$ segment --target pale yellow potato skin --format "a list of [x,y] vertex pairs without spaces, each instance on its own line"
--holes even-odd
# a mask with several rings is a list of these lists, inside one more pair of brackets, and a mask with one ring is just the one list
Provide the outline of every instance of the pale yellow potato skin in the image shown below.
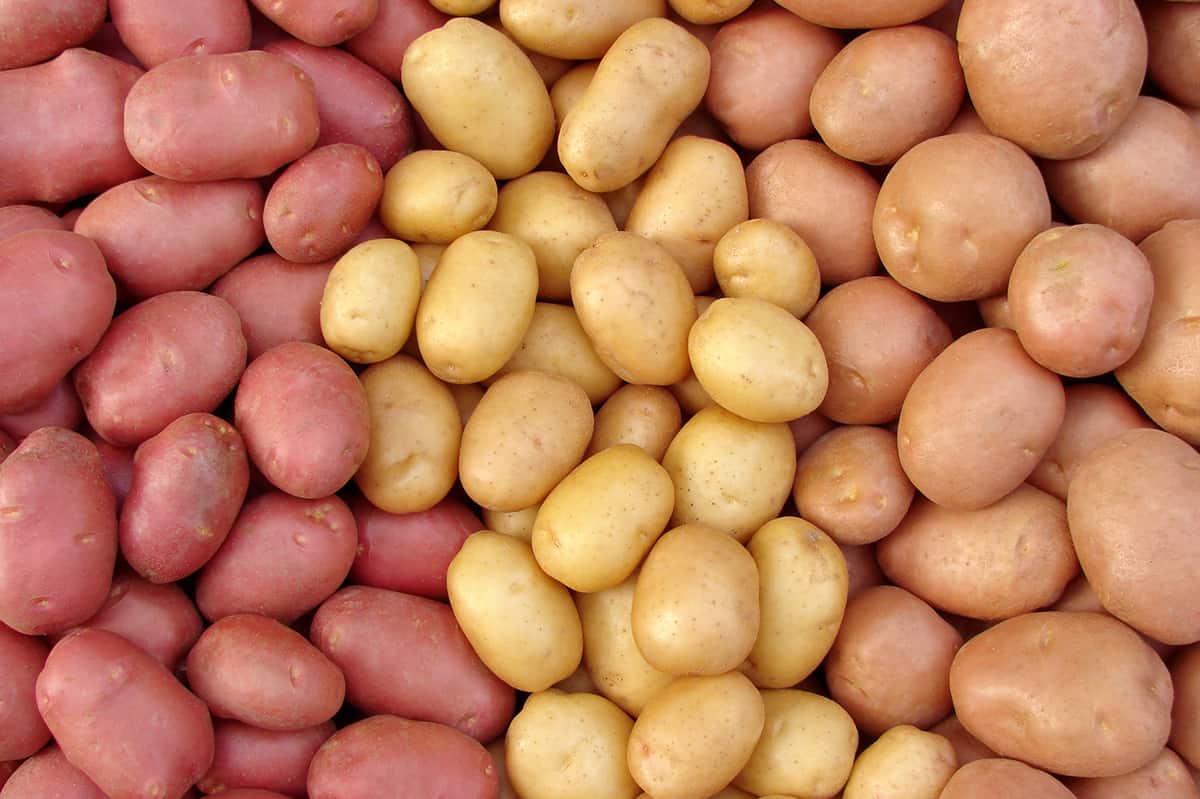
[[568,112],[582,99],[599,66],[598,60],[584,62],[576,65],[569,70],[550,87],[550,97],[559,129]]
[[429,509],[448,494],[458,476],[458,458],[462,429],[458,409],[448,387],[436,378],[417,360],[405,355],[399,355],[372,366],[358,376],[367,396],[370,421],[370,442],[366,458],[354,477],[355,483],[372,504],[390,513],[408,513]]
[[417,38],[405,51],[401,77],[405,94],[438,141],[451,150],[470,155],[484,165],[497,179],[515,178],[535,169],[553,142],[555,127],[553,110],[544,81],[522,49],[502,33],[477,20],[461,16]]
[[458,384],[452,383],[447,385],[451,392],[459,412],[461,422],[464,426],[483,396],[484,390],[479,384]]
[[958,763],[954,748],[949,740],[938,734],[923,731],[910,725],[899,725],[888,730],[858,756],[843,793],[843,799],[876,799],[884,795],[892,799],[937,799],[943,788],[957,769]]
[[564,3],[551,0],[501,0],[499,11],[504,25],[522,45],[529,49],[559,58],[576,60],[600,58],[627,28],[643,19],[666,16],[667,0],[607,0],[601,2]]
[[519,690],[534,692],[544,690],[573,673],[582,661],[582,633],[578,614],[568,590],[541,571],[528,544],[512,536],[485,530],[472,534],[450,564],[447,575],[447,591],[456,620],[484,664],[501,679]]
[[488,529],[518,538],[531,544],[533,525],[540,507],[540,503],[534,506],[513,511],[498,511],[485,508],[481,508],[481,518]]
[[813,308],[819,297],[821,285],[820,271],[815,257],[805,241],[788,226],[768,219],[750,219],[730,228],[719,240],[713,253],[713,266],[718,285],[725,297],[755,297],[783,308],[801,319]]
[[661,462],[668,446],[682,425],[682,416],[679,404],[667,388],[655,386],[639,386],[626,384],[613,393],[596,413],[593,437],[588,449],[588,456],[617,444],[632,444],[640,447],[655,460]]
[[671,8],[680,16],[692,23],[700,25],[712,25],[724,22],[733,18],[747,9],[753,4],[753,0],[670,0]]
[[647,171],[662,153],[676,129],[700,104],[708,83],[710,60],[708,50],[701,41],[673,22],[653,17],[632,25],[610,46],[581,100],[573,107],[561,124],[557,146],[559,157],[568,174],[583,188],[596,192],[614,191],[628,184]]
[[337,261],[326,282],[320,309],[321,330],[327,346],[348,360],[359,363],[378,363],[398,353],[410,336],[421,292],[421,274],[418,258],[408,244],[394,239],[376,239],[356,245]]
[[444,13],[456,16],[472,16],[488,10],[496,4],[497,0],[429,0],[430,4]]
[[445,245],[429,243],[413,242],[411,246],[418,259],[421,274],[422,288],[426,285],[446,247]]
[[498,190],[495,179],[483,164],[468,155],[448,150],[418,150],[401,159],[387,172],[379,208],[380,220],[393,235],[411,242],[447,245],[462,235],[486,227],[497,207]]

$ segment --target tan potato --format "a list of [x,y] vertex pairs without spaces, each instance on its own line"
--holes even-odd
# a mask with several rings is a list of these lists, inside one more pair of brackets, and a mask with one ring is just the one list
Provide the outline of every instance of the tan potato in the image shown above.
[[855,762],[843,793],[843,799],[874,799],[884,795],[891,799],[938,799],[943,788],[957,770],[958,764],[954,748],[948,740],[940,735],[922,731],[910,725],[900,725],[887,731],[861,753]]
[[569,694],[588,694],[599,695],[599,692],[585,666],[581,664],[572,674],[556,683],[553,688]]
[[544,690],[571,674],[581,663],[582,635],[579,617],[568,590],[540,570],[529,545],[513,537],[486,530],[471,534],[451,563],[447,575],[448,596],[456,619],[475,651],[491,671],[518,690],[533,692]]
[[558,483],[541,504],[534,523],[531,540],[534,553],[544,572],[575,591],[587,593],[617,586],[632,573],[665,529],[673,509],[674,489],[667,471],[648,454],[635,445],[619,445],[592,455]]
[[992,799],[996,797],[1019,797],[1023,799],[1072,799],[1073,795],[1061,782],[1045,772],[1014,760],[999,758],[989,758],[973,762],[959,769],[943,789],[939,799]]
[[1158,756],[1142,767],[1128,774],[1103,778],[1079,778],[1066,780],[1066,785],[1077,799],[1123,799],[1127,797],[1138,797],[1142,799],[1200,799],[1200,788],[1183,761],[1170,749],[1164,748]]
[[845,559],[835,543],[817,527],[797,517],[780,517],[764,524],[746,545],[758,568],[760,619],[759,631],[743,670],[760,688],[789,688],[807,678],[824,659],[835,639],[847,602],[849,576]]
[[696,25],[715,25],[734,18],[750,7],[755,0],[669,0],[672,11],[684,19]]
[[550,492],[581,460],[593,431],[593,414],[585,392],[571,380],[541,372],[514,372],[500,379],[488,389],[464,429],[459,457],[459,471],[463,487],[472,500],[486,508],[504,511],[520,510],[542,502]]
[[787,425],[750,422],[717,406],[700,410],[681,429],[669,446],[662,462],[673,480],[676,499],[672,520],[674,524],[702,524],[727,533],[743,543],[768,520],[778,515],[789,495],[795,474],[795,446]]
[[530,544],[532,540],[532,532],[537,513],[540,509],[540,504],[514,511],[498,511],[485,508],[481,508],[481,518],[488,529],[518,538]]
[[[537,52],[526,47],[504,25],[502,19],[498,16],[490,16],[485,20],[490,27],[502,33],[519,47],[522,52],[529,60],[545,85],[547,90],[573,66],[573,62]],[[548,163],[555,161],[555,155],[552,149],[548,149],[543,161]]]
[[466,233],[484,228],[497,210],[498,193],[495,179],[484,165],[469,155],[449,150],[418,150],[399,160],[387,173],[379,209],[380,220],[393,235],[411,242],[447,245]]
[[587,451],[589,456],[618,444],[632,444],[640,447],[654,460],[661,461],[671,441],[678,432],[682,424],[681,412],[678,403],[667,389],[656,386],[624,385],[609,397],[596,413],[594,432]]
[[484,394],[484,390],[479,384],[447,384],[447,388],[450,390],[459,413],[461,424],[465,425]]
[[565,59],[594,59],[602,57],[613,43],[627,28],[644,19],[666,16],[667,0],[609,0],[603,3],[587,3],[577,6],[548,3],[543,0],[501,0],[500,15],[504,25],[522,45],[532,50]]
[[644,183],[644,177],[640,177],[629,184],[613,191],[603,193],[602,196],[608,206],[619,229],[623,229],[627,221],[629,214]]
[[416,242],[410,245],[417,258],[421,274],[422,288],[426,285],[446,248],[446,245]]
[[705,45],[677,24],[658,17],[639,21],[625,30],[607,51],[585,93],[563,120],[558,140],[558,154],[568,174],[583,188],[596,192],[614,191],[628,184],[647,171],[663,152],[676,128],[701,103],[709,75],[709,55]]
[[1200,107],[1200,88],[1194,76],[1200,73],[1200,48],[1196,48],[1196,33],[1200,28],[1200,7],[1182,2],[1166,2],[1157,0],[1139,6],[1148,36],[1148,73],[1155,83],[1170,99],[1183,106]]
[[815,257],[805,241],[787,226],[767,219],[753,219],[741,223],[728,230],[719,240],[713,253],[713,265],[716,279],[725,297],[754,297],[781,307],[799,318],[803,318],[817,302],[820,293],[821,277]]
[[321,329],[326,345],[348,360],[359,363],[378,363],[398,353],[411,334],[421,290],[420,268],[416,255],[406,243],[391,239],[377,239],[357,245],[339,259],[327,280],[321,303]]
[[556,81],[550,89],[550,96],[559,128],[567,114],[578,102],[583,96],[591,82],[599,66],[599,61],[587,61],[575,65]]
[[942,6],[947,0],[779,0],[779,5],[807,20],[825,27],[855,29],[891,27],[915,21],[927,16]]
[[1200,767],[1200,701],[1200,646],[1191,645],[1179,653],[1171,663],[1171,673],[1175,700],[1172,709],[1173,722],[1169,744],[1194,768]]

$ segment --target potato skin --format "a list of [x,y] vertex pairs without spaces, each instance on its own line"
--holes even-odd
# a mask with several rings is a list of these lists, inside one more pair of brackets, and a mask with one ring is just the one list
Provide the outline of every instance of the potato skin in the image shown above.
[[81,771],[69,762],[58,745],[50,745],[22,763],[16,762],[3,764],[13,769],[11,776],[6,779],[0,776],[0,788],[4,789],[4,799],[45,799],[49,797],[56,799],[110,799]]
[[38,707],[67,758],[90,778],[110,799],[135,799],[156,792],[165,799],[179,799],[209,767],[214,753],[212,722],[205,704],[181,685],[168,670],[139,648],[114,633],[85,628],[66,637],[54,647],[37,682]]
[[71,226],[62,218],[42,207],[33,205],[16,204],[0,206],[0,241],[28,230],[71,230]]
[[868,0],[864,2],[857,0],[781,0],[779,4],[793,13],[813,23],[833,28],[847,28],[851,29],[892,27],[916,21],[936,11],[944,4],[945,0]]
[[313,46],[328,47],[341,43],[366,29],[374,20],[378,11],[378,0],[352,0],[333,6],[319,0],[303,0],[281,4],[265,0],[251,0],[252,4],[266,17],[296,38]]
[[596,412],[593,436],[586,455],[591,456],[604,449],[621,444],[632,444],[640,447],[655,460],[661,462],[668,446],[683,423],[678,403],[665,388],[654,386],[639,386],[626,384],[616,390]]
[[1155,758],[1140,768],[1128,774],[1105,778],[1081,779],[1070,779],[1066,781],[1067,786],[1077,799],[1117,799],[1130,796],[1144,797],[1148,799],[1195,799],[1200,796],[1200,789],[1184,761],[1170,749],[1164,748]]
[[[420,150],[403,157],[387,172],[379,212],[380,220],[393,235],[410,242],[448,245],[461,236],[486,226],[497,208],[496,180],[482,163],[468,155],[450,150]],[[510,233],[497,226],[498,231]]]
[[866,799],[893,792],[902,799],[924,799],[940,792],[958,767],[954,748],[948,740],[937,734],[925,732],[908,725],[901,725],[890,729],[863,751],[856,761],[843,794],[850,799]]
[[294,796],[304,794],[309,762],[323,743],[336,731],[333,722],[328,722],[299,730],[287,731],[264,730],[233,720],[218,719],[214,721],[215,753],[211,767],[198,781],[196,787],[206,793],[215,793],[244,788],[266,789]]
[[34,754],[50,740],[50,733],[39,713],[35,695],[35,685],[37,677],[44,665],[49,649],[40,639],[22,634],[0,622],[0,668],[6,677],[0,688],[0,758],[6,761],[24,759]]
[[998,796],[1024,797],[1024,799],[1070,799],[1074,794],[1052,775],[1017,761],[1001,758],[986,758],[965,765],[954,774],[943,789],[939,799],[987,799]]
[[1195,46],[1195,35],[1200,25],[1200,9],[1180,3],[1156,1],[1139,6],[1148,35],[1148,72],[1156,84],[1168,97],[1181,106],[1200,107],[1200,88],[1192,77],[1200,66],[1200,55]]
[[421,292],[421,276],[418,258],[407,243],[391,239],[374,239],[355,245],[338,260],[328,278],[321,302],[321,329],[326,345],[348,360],[361,363],[376,363],[396,355],[410,338]]
[[106,0],[52,0],[46,3],[35,0],[18,0],[5,4],[0,19],[0,29],[5,31],[6,46],[0,57],[0,71],[33,65],[54,58],[67,49],[83,45],[99,30],[105,19],[107,8]]
[[1194,769],[1200,762],[1200,726],[1197,722],[1200,705],[1200,646],[1192,645],[1179,652],[1171,662],[1171,674],[1175,700],[1172,709],[1172,725],[1170,744]]
[[503,0],[499,10],[502,23],[519,44],[536,52],[564,59],[582,60],[602,58],[620,34],[635,23],[647,18],[666,16],[667,0],[621,0],[600,5],[585,5],[579,8],[566,8],[535,0]]
[[321,297],[333,263],[296,264],[271,253],[248,259],[227,273],[211,287],[210,293],[227,301],[237,311],[247,345],[248,358],[252,360],[273,347],[291,341],[304,341],[314,344],[323,344],[319,318]]
[[423,34],[439,27],[451,18],[439,11],[425,0],[378,0],[378,11],[372,24],[361,33],[344,43],[345,49],[390,80],[399,83],[402,79],[402,67],[404,56],[412,42]]
[[121,43],[126,46],[140,64],[148,69],[175,58],[205,54],[235,53],[248,49],[251,43],[251,16],[244,0],[199,0],[180,6],[170,2],[137,0],[108,0],[109,12]]

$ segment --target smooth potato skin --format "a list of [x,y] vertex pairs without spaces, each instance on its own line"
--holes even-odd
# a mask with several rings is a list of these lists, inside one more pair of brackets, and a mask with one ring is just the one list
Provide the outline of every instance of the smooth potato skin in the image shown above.
[[110,799],[81,771],[69,762],[59,746],[51,745],[19,765],[15,764],[13,773],[6,781],[0,777],[0,788],[5,799]]
[[866,0],[781,0],[780,5],[804,19],[826,27],[855,29],[892,27],[916,21],[936,11],[944,4],[944,0]]
[[66,49],[82,45],[92,37],[104,22],[107,6],[105,0],[52,0],[48,2],[33,0],[17,0],[6,3],[0,14],[0,29],[5,32],[5,48],[0,54],[0,71],[33,65],[59,55]]
[[6,761],[23,759],[32,756],[50,740],[50,732],[39,714],[35,696],[35,683],[49,652],[48,647],[38,638],[22,634],[0,623],[0,670],[6,677],[0,688],[0,758]]
[[265,0],[251,0],[252,4],[269,19],[281,28],[302,41],[314,46],[328,47],[341,43],[366,29],[375,19],[379,5],[378,0],[351,0],[333,6],[322,0],[302,0],[281,4]]
[[320,747],[335,731],[334,723],[329,722],[294,731],[274,731],[261,729],[233,720],[218,719],[214,721],[215,753],[211,768],[197,781],[197,786],[203,793],[215,793],[245,788],[275,791],[291,796],[304,794],[309,762]]
[[1192,78],[1200,66],[1200,55],[1195,46],[1195,36],[1200,27],[1200,8],[1179,3],[1156,0],[1140,7],[1148,38],[1148,73],[1168,97],[1181,106],[1200,107],[1200,88]]
[[0,207],[0,241],[27,230],[71,230],[66,221],[48,210],[39,206],[31,205],[17,204]]
[[379,0],[377,14],[372,24],[362,32],[345,43],[345,49],[391,81],[399,83],[402,79],[402,67],[404,56],[410,44],[422,35],[439,27],[452,17],[434,8],[427,0]]
[[1075,795],[1052,775],[1017,761],[1002,758],[990,757],[963,766],[954,774],[943,789],[939,799],[993,799],[997,797],[1020,797],[1024,799],[1070,799]]
[[1105,778],[1081,779],[1070,779],[1065,783],[1077,799],[1118,799],[1135,796],[1147,799],[1197,799],[1200,795],[1200,789],[1184,761],[1170,749],[1164,748],[1158,756],[1142,767],[1128,774]]
[[271,253],[247,259],[226,274],[211,287],[210,293],[227,301],[237,311],[247,346],[248,359],[252,360],[268,350],[289,341],[303,341],[314,344],[323,344],[319,318],[321,297],[334,263],[298,264]]
[[121,41],[141,64],[148,69],[175,58],[205,54],[233,53],[249,49],[251,42],[251,17],[244,0],[196,0],[182,5],[163,0],[108,0],[109,13]]
[[0,415],[0,429],[19,441],[41,427],[51,426],[74,430],[79,427],[83,419],[82,407],[69,377],[58,382],[48,395],[39,403],[20,413]]
[[1170,744],[1194,769],[1200,761],[1200,726],[1197,722],[1200,708],[1200,645],[1191,645],[1177,654],[1170,664],[1175,699],[1172,709],[1172,725]]
[[109,631],[84,629],[67,636],[54,647],[37,682],[38,705],[56,741],[68,758],[112,799],[139,799],[156,793],[164,799],[178,799],[206,771],[213,758],[213,730],[206,704],[182,686],[168,670],[132,643]]
[[661,462],[668,446],[682,424],[682,416],[678,403],[666,388],[654,386],[624,385],[616,390],[596,412],[593,436],[586,455],[590,456],[604,449],[621,444],[632,444],[640,447],[655,460]]
[[633,24],[645,18],[666,16],[667,0],[621,0],[600,5],[585,5],[579,8],[559,6],[535,0],[504,0],[500,5],[499,13],[504,26],[523,47],[558,58],[580,60],[601,58],[621,33]]

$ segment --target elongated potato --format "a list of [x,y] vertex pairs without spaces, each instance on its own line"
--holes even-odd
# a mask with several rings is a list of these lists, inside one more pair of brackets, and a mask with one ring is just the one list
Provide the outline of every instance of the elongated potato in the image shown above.
[[558,58],[578,60],[601,58],[620,35],[633,24],[647,18],[666,16],[667,0],[610,0],[604,3],[587,3],[577,6],[548,3],[543,0],[503,0],[500,4],[500,15],[504,26],[523,47]]
[[935,733],[924,732],[910,725],[899,725],[888,730],[858,756],[843,793],[844,799],[873,799],[882,795],[898,799],[937,799],[942,789],[956,771],[958,764],[954,749],[949,740]]
[[355,246],[338,260],[328,278],[321,303],[321,328],[326,345],[349,360],[360,363],[378,363],[398,353],[411,334],[421,291],[421,275],[417,257],[407,243],[391,239],[375,239]]

